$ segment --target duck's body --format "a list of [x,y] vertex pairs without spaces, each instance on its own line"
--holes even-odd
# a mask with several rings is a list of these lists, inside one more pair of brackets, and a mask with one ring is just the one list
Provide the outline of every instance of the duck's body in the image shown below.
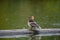
[[34,17],[32,16],[30,17],[29,17],[28,21],[28,25],[30,30],[37,30],[42,28],[34,21]]

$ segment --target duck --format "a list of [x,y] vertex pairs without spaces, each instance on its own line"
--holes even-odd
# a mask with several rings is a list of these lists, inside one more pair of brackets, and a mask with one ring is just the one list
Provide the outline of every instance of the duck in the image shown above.
[[29,30],[36,30],[41,29],[41,25],[40,27],[34,20],[34,16],[30,16],[29,18],[28,16],[28,22]]

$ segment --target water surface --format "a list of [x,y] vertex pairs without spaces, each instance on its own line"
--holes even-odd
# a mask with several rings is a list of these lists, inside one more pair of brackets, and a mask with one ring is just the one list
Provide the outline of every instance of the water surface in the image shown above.
[[[60,22],[60,1],[58,0],[47,0],[49,1],[45,0],[40,1],[42,0],[0,0],[0,30],[4,30],[7,29],[5,30],[10,29],[19,29],[28,28],[27,23],[27,18],[32,15],[35,16],[35,21],[43,28],[60,28],[60,24],[59,26]],[[60,40],[60,36],[42,36],[40,40]],[[23,37],[19,38],[0,38],[0,40],[28,40],[31,38],[29,37]],[[32,40],[34,40],[35,37],[32,37]]]

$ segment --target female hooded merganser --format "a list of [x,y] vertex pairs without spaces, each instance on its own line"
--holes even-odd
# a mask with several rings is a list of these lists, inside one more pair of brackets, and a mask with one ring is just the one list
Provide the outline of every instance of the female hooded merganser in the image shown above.
[[34,21],[34,16],[32,16],[28,18],[28,25],[30,30],[37,30],[42,28]]

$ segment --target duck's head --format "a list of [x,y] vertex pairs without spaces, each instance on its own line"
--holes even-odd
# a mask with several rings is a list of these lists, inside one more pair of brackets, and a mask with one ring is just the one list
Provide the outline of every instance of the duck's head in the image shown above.
[[34,20],[34,16],[30,16],[29,19],[30,20]]
[[31,17],[34,21],[34,16],[32,16]]

